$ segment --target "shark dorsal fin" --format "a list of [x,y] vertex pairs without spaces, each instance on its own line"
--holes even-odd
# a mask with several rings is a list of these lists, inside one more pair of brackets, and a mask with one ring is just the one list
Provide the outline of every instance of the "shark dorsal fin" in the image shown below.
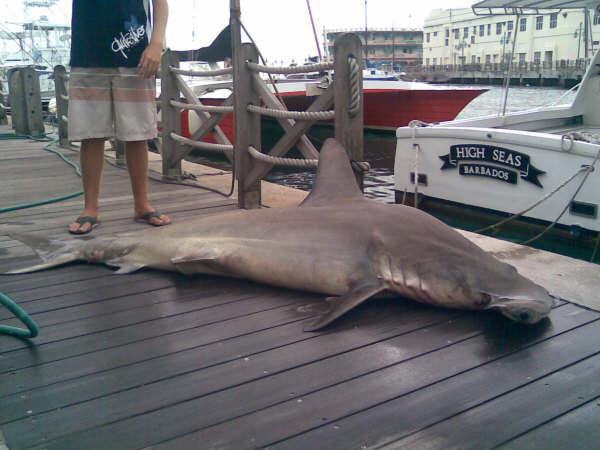
[[335,139],[330,138],[326,140],[321,149],[319,159],[316,177],[311,192],[299,206],[321,206],[333,203],[340,200],[355,199],[362,198],[362,194],[358,186],[346,152],[342,145]]

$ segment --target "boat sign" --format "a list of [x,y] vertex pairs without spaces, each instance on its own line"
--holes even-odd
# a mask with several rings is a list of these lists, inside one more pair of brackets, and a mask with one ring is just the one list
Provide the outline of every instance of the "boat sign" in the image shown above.
[[439,157],[444,163],[440,170],[454,169],[459,168],[459,174],[466,176],[478,176],[490,178],[512,184],[517,184],[518,176],[523,179],[541,188],[543,187],[538,177],[546,172],[536,169],[531,163],[529,155],[512,150],[483,144],[462,144],[460,145],[452,145],[448,154]]

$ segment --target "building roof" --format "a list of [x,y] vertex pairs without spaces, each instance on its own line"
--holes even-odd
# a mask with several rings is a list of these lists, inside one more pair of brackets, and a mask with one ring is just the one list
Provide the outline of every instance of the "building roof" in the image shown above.
[[586,8],[594,9],[600,6],[600,0],[483,0],[474,4],[472,8],[475,14],[489,14],[493,15],[500,14],[536,14],[564,9],[579,9]]

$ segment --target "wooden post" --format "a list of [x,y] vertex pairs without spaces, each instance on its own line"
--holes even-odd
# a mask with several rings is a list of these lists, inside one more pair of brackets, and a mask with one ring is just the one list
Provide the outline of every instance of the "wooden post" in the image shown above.
[[254,158],[249,154],[248,147],[252,146],[259,151],[261,142],[260,116],[249,112],[246,107],[250,104],[258,104],[259,96],[253,88],[252,73],[246,65],[247,61],[258,62],[258,52],[253,44],[241,44],[240,0],[231,0],[231,14],[230,19],[233,50],[232,54],[234,91],[234,107],[235,137],[234,147],[235,167],[238,184],[238,207],[245,209],[259,208],[261,201],[261,183],[260,178],[246,186],[246,180],[255,164]]
[[[363,63],[362,58],[362,43],[356,34],[348,33],[341,35],[334,43],[335,67],[334,96],[335,114],[335,137],[345,148],[351,161],[363,162],[363,98],[362,89],[363,85],[362,78]],[[357,64],[357,68],[358,82],[358,87],[351,85],[351,71],[348,58],[354,58]],[[356,111],[351,111],[350,107],[357,88],[358,88],[358,104]],[[359,187],[363,190],[363,172],[355,172]]]
[[58,126],[59,144],[62,147],[68,147],[69,143],[68,134],[68,123],[62,118],[68,118],[68,106],[67,73],[65,67],[61,65],[54,66],[54,79],[57,115]]
[[7,103],[3,95],[1,93],[0,95],[0,125],[6,125],[8,122],[6,111],[3,107],[7,107]]
[[174,156],[179,154],[181,145],[170,136],[171,132],[181,135],[181,118],[179,110],[174,108],[170,103],[171,100],[180,101],[180,92],[173,74],[170,69],[170,66],[179,67],[179,59],[171,50],[167,49],[163,54],[161,61],[160,75],[161,77],[161,115],[162,137],[161,156],[162,154],[162,173],[164,178],[171,179],[176,179],[180,178],[182,174],[181,161],[174,163]]
[[125,154],[125,142],[120,140],[115,139],[114,143],[115,147],[114,149],[115,151],[115,163],[120,166],[124,166],[126,165]]
[[16,68],[8,70],[8,80],[12,127],[17,135],[29,135],[28,122],[27,124],[26,110],[23,86],[23,80],[21,74],[21,68]]
[[29,131],[28,135],[36,137],[40,137],[45,135],[45,127],[43,121],[42,106],[39,76],[34,67],[26,67],[22,69],[23,86],[24,88],[26,110],[28,127]]

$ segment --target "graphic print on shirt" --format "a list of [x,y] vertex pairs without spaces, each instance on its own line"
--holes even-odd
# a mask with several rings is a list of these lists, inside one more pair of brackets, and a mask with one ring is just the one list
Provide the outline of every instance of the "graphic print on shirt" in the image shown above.
[[111,47],[112,51],[116,53],[120,52],[125,59],[128,59],[126,51],[132,47],[140,43],[143,39],[146,33],[145,26],[139,24],[135,16],[131,15],[129,20],[124,23],[125,34],[121,31],[119,36],[113,38]]

